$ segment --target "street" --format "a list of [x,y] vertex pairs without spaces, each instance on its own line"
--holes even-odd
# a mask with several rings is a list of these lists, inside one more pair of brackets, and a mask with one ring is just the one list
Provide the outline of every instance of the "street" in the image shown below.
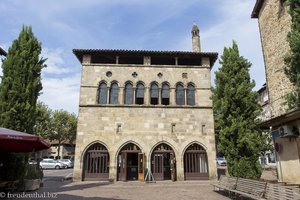
[[73,168],[69,168],[67,169],[45,169],[43,170],[44,176],[43,181],[44,183],[48,181],[62,181],[71,177],[73,172]]

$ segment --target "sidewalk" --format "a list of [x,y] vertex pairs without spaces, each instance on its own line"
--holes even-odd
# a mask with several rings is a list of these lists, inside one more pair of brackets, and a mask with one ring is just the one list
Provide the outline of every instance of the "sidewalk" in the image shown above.
[[[127,199],[138,200],[178,200],[190,200],[194,199],[212,200],[227,200],[231,198],[212,190],[214,186],[210,185],[214,181],[190,181],[178,182],[164,181],[153,183],[147,183],[135,181],[133,182],[118,182],[114,183],[100,182],[74,182],[68,181],[64,182],[50,181],[45,181],[43,188],[36,192],[30,193],[36,196],[36,198],[32,195],[30,199],[42,199],[43,194],[43,199],[82,200],[80,199],[97,200],[123,200]],[[30,198],[17,198],[20,199],[28,199]]]

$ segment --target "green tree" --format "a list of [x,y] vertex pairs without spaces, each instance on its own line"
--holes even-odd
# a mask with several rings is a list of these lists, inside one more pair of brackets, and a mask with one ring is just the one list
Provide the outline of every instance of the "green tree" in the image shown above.
[[42,137],[45,139],[49,139],[50,136],[52,131],[52,125],[51,123],[53,112],[47,105],[42,102],[38,102],[37,104],[36,111],[36,122],[34,128],[34,134]]
[[[41,71],[44,66],[45,59],[40,58],[41,50],[41,44],[34,35],[31,27],[23,26],[18,38],[14,40],[11,47],[9,48],[7,56],[2,62],[3,76],[1,77],[0,92],[0,127],[3,127],[33,134],[34,126],[36,122],[36,103],[42,89],[41,76]],[[5,161],[2,167],[8,170],[1,170],[0,174],[2,178],[12,180],[17,179],[23,181],[26,165],[28,158],[28,154],[11,154],[4,154],[0,155]]]
[[263,148],[263,143],[261,133],[258,127],[259,122],[258,117],[261,111],[256,99],[257,94],[251,90],[255,87],[255,82],[250,80],[249,69],[251,65],[245,58],[239,55],[238,45],[234,42],[231,48],[225,48],[222,56],[220,62],[222,66],[216,73],[216,86],[213,92],[213,99],[216,124],[218,125],[218,151],[226,156],[228,168],[228,172],[231,176],[235,176],[255,179],[260,177],[261,173],[261,167],[258,162],[258,159]]
[[58,110],[54,111],[53,116],[51,122],[52,129],[51,134],[49,137],[50,140],[56,140],[58,143],[58,158],[60,155],[60,146],[63,142],[67,142],[73,144],[74,140],[75,142],[76,135],[77,123],[77,119],[75,114],[71,114],[66,111],[62,110]]
[[285,70],[285,72],[293,85],[295,86],[295,90],[288,94],[287,97],[287,103],[290,109],[296,108],[300,108],[300,1],[298,0],[288,0],[287,3],[289,6],[289,12],[291,16],[292,20],[291,29],[287,37],[289,43],[290,49],[284,60],[286,65]]
[[23,26],[18,38],[14,41],[8,51],[7,57],[3,61],[2,67],[3,71],[2,81],[0,87],[0,126],[3,127],[29,133],[33,133],[33,128],[36,122],[36,103],[42,89],[41,76],[41,71],[44,66],[45,59],[40,58],[41,50],[41,44],[33,34],[31,27]]

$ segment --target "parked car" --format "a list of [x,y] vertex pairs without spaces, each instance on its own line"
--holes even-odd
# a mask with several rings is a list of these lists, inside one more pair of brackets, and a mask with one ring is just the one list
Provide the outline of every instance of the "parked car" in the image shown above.
[[72,168],[74,165],[74,163],[69,159],[58,159],[60,160],[56,160],[58,161],[66,165],[67,165],[68,168]]
[[216,162],[217,160],[217,165],[223,166],[222,165],[226,166],[227,164],[226,159],[223,157],[217,157]]
[[67,165],[58,161],[57,161],[53,159],[42,159],[44,160],[40,161],[40,166],[44,169],[60,169],[67,168]]

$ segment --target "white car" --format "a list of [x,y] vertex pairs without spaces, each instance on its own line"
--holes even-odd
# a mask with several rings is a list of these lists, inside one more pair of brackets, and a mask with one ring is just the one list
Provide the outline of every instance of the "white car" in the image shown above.
[[44,160],[40,161],[40,166],[44,169],[60,169],[67,168],[67,165],[64,164],[60,162],[53,159],[42,159]]
[[69,159],[58,159],[60,160],[56,160],[58,161],[66,165],[67,165],[68,168],[72,168],[74,166],[73,162]]

